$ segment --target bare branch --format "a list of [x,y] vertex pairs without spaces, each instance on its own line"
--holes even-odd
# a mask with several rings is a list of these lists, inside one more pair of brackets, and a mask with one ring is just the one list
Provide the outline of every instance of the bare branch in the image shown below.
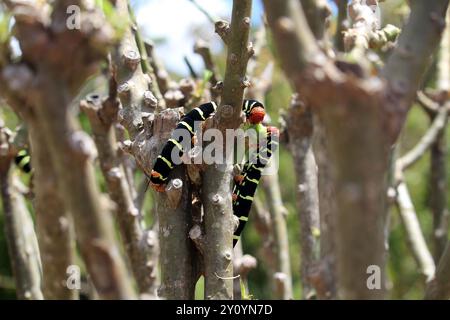
[[336,3],[338,7],[338,11],[337,28],[335,36],[335,43],[337,50],[342,51],[344,51],[345,47],[344,42],[344,32],[348,29],[349,25],[349,23],[347,15],[348,10],[347,9],[348,2],[347,1],[335,0]]
[[[449,222],[448,195],[447,151],[448,151],[446,131],[444,128],[440,133],[431,147],[430,203],[430,207],[433,213],[433,228],[434,256],[436,263],[443,254],[448,239],[447,235]],[[446,101],[450,90],[450,9],[447,9],[446,28],[441,42],[440,53],[438,63],[438,70],[437,89]],[[440,108],[447,106],[448,111],[447,114],[450,114],[450,102]],[[430,114],[430,118],[434,120],[438,116]]]
[[431,126],[415,147],[403,156],[398,160],[401,166],[402,170],[405,170],[411,166],[421,158],[424,154],[429,149],[439,136],[441,132],[445,129],[447,122],[449,109],[447,105],[442,107],[441,107]]
[[[67,15],[66,11],[68,3],[64,1],[57,1],[50,16],[46,16],[46,12],[39,15],[40,9],[36,7],[16,19],[16,36],[21,46],[23,64],[11,65],[3,69],[2,75],[6,77],[8,73],[22,72],[27,75],[27,81],[21,84],[28,88],[15,87],[12,81],[8,83],[9,89],[21,93],[28,91],[35,112],[57,174],[59,191],[64,201],[64,205],[73,216],[82,255],[100,297],[105,298],[129,298],[134,296],[125,266],[118,253],[113,232],[113,227],[105,204],[98,200],[102,198],[95,180],[91,159],[95,150],[89,137],[78,129],[74,116],[70,109],[70,104],[79,88],[97,68],[99,61],[106,58],[107,50],[112,43],[113,30],[97,7],[86,8],[80,0],[69,3],[79,5],[84,11],[81,29],[75,31],[65,28]],[[37,19],[39,16],[48,20],[44,23]],[[36,36],[43,40],[36,43]],[[40,70],[35,75],[34,70]]]
[[169,87],[169,83],[172,81],[169,74],[164,67],[164,66],[157,56],[155,51],[154,44],[149,41],[145,41],[145,48],[150,61],[150,64],[154,72],[161,94],[165,94]]
[[[345,299],[381,298],[385,290],[368,290],[366,283],[368,266],[374,264],[380,266],[383,276],[385,251],[384,242],[384,178],[387,162],[386,134],[381,121],[383,112],[380,106],[379,94],[382,88],[376,80],[352,74],[343,74],[319,49],[313,35],[306,24],[306,19],[298,1],[288,0],[267,1],[265,3],[268,19],[281,60],[283,68],[295,89],[311,106],[313,112],[317,114],[326,129],[329,154],[328,160],[332,165],[332,186],[335,191],[336,206],[333,210],[336,216],[332,219],[336,224],[334,240],[336,244],[337,280],[341,297]],[[354,250],[347,250],[356,243],[359,247]]]
[[[154,161],[176,125],[180,120],[180,109],[166,109],[154,114],[155,109],[149,109],[145,103],[145,93],[149,91],[148,80],[140,65],[132,67],[122,58],[129,50],[137,52],[137,44],[130,30],[127,30],[123,36],[119,48],[115,51],[113,60],[116,68],[116,80],[119,85],[119,95],[123,108],[124,125],[130,135],[131,140],[126,148],[135,158],[138,166],[144,171],[146,175],[150,176]],[[183,183],[181,200],[177,208],[170,208],[168,198],[166,193],[155,195],[159,226],[161,273],[161,286],[158,292],[160,296],[169,299],[193,299],[195,286],[197,278],[194,261],[194,247],[188,236],[191,225],[190,209],[191,203],[189,198],[190,188],[187,182],[184,167],[178,166],[171,174],[171,179],[181,179]],[[127,0],[118,0],[116,4],[117,10],[128,16]],[[127,88],[120,94],[120,87]],[[153,120],[143,122],[144,118],[149,118]]]
[[216,85],[218,81],[218,77],[219,75],[217,67],[214,62],[212,56],[210,49],[208,45],[205,41],[201,40],[197,40],[194,47],[194,52],[200,55],[202,58],[204,62],[206,69],[210,70],[212,73],[212,75],[209,81],[212,86]]
[[291,105],[285,118],[287,126],[288,145],[293,156],[297,182],[297,196],[298,216],[301,228],[300,238],[301,254],[301,272],[303,291],[303,297],[307,298],[313,295],[313,286],[309,280],[309,275],[314,264],[319,258],[319,244],[318,239],[320,232],[319,202],[318,185],[318,177],[315,159],[312,148],[313,130],[313,117],[311,111],[304,103],[300,101],[298,95],[294,95],[291,101]]
[[141,226],[141,220],[139,216],[139,210],[135,207],[126,178],[124,168],[117,153],[117,141],[115,136],[114,123],[117,118],[117,114],[119,109],[119,101],[111,96],[103,100],[96,94],[88,96],[87,100],[81,102],[81,108],[87,116],[90,122],[92,131],[99,155],[100,166],[107,185],[109,195],[114,202],[116,206],[115,210],[119,228],[126,252],[131,263],[132,270],[141,294],[146,293],[146,294],[156,296],[156,268],[159,250],[157,241],[149,242],[144,239],[145,234]]
[[[327,27],[327,21],[331,14],[331,10],[326,0],[304,0],[300,1],[303,7],[306,18],[307,18],[308,24],[316,39],[323,40],[325,36]],[[344,3],[346,2],[342,1]]]
[[26,121],[29,127],[29,138],[31,146],[32,157],[31,161],[34,172],[33,180],[35,197],[33,204],[36,214],[36,226],[39,246],[42,259],[42,268],[43,275],[42,288],[45,299],[78,299],[78,294],[77,290],[72,290],[68,288],[66,284],[67,278],[67,268],[72,265],[75,265],[75,231],[72,217],[66,209],[62,198],[58,191],[58,179],[52,162],[49,158],[49,150],[45,139],[35,117],[29,116]]
[[398,184],[396,201],[400,215],[401,220],[406,232],[408,243],[410,246],[414,257],[420,269],[421,274],[425,276],[427,283],[431,280],[435,271],[435,264],[432,256],[428,248],[422,231],[406,184],[403,181]]
[[25,200],[21,194],[14,188],[12,164],[15,153],[12,144],[12,134],[4,125],[0,118],[0,184],[5,226],[5,231],[14,278],[16,285],[16,291],[18,299],[44,299],[40,288],[41,284],[41,272],[40,259],[36,236],[32,219],[25,204]]
[[446,300],[450,299],[450,242],[447,242],[446,248],[442,256],[439,261],[437,268],[436,273],[433,279],[429,284],[426,290],[425,299],[430,300]]
[[392,120],[393,136],[395,138],[401,130],[406,114],[415,98],[417,90],[425,70],[429,66],[431,57],[440,41],[445,25],[445,18],[449,0],[437,0],[435,1],[415,1],[411,2],[411,15],[398,40],[398,44],[389,58],[383,70],[383,75],[387,82],[386,93],[387,103],[391,106],[389,110],[398,116],[391,116]]
[[[208,166],[204,172],[202,202],[204,206],[205,237],[207,245],[204,256],[205,282],[205,299],[233,299],[233,283],[232,252],[233,218],[231,194],[231,174],[232,168],[229,159],[224,159],[223,165]],[[214,126],[222,131],[223,137],[226,137],[225,129],[236,129],[241,123],[241,113],[244,89],[244,82],[249,55],[248,43],[252,0],[233,0],[231,27],[224,24],[216,24],[216,27],[221,26],[220,30],[222,37],[228,46],[226,70],[224,80],[224,86],[221,103],[214,118]],[[224,146],[231,142],[224,141]],[[219,279],[215,274],[221,275]]]

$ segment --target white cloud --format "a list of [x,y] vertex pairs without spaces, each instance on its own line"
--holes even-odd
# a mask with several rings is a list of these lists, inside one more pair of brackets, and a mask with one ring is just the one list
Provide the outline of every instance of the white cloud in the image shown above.
[[[202,62],[193,52],[193,48],[196,38],[200,34],[202,38],[209,41],[215,50],[219,50],[221,47],[220,38],[214,34],[214,26],[189,0],[151,0],[143,3],[139,6],[136,13],[138,24],[142,29],[145,37],[153,39],[164,38],[166,42],[156,47],[156,52],[161,59],[165,62],[166,67],[170,70],[184,75],[188,74],[188,70],[183,60],[183,56],[187,56],[194,66],[195,70],[202,70]],[[228,18],[231,11],[231,2],[226,0],[197,0],[198,3],[208,11],[211,15],[222,18]]]

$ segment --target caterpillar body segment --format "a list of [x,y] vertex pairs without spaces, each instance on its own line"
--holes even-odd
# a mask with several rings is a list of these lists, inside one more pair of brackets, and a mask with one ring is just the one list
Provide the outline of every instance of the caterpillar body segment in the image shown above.
[[27,150],[23,149],[17,153],[17,154],[14,160],[15,164],[25,173],[30,173],[32,169],[31,166],[31,158]]

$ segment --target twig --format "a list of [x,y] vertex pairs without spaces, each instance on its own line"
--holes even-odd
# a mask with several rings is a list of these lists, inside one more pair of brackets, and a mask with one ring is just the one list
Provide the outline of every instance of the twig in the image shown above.
[[439,104],[432,99],[427,96],[423,91],[418,91],[417,94],[417,100],[419,103],[425,110],[428,114],[432,114],[433,115],[437,113],[440,107]]
[[397,185],[397,192],[396,201],[402,223],[405,228],[406,233],[409,245],[410,245],[413,255],[419,267],[421,272],[425,277],[427,283],[431,280],[435,271],[435,264],[432,256],[428,248],[422,231],[410,196],[406,183],[402,181]]
[[40,288],[41,284],[41,272],[40,259],[36,236],[32,219],[29,213],[22,195],[14,188],[13,183],[14,178],[12,164],[15,153],[12,144],[12,133],[4,127],[1,118],[0,121],[0,184],[5,226],[5,231],[12,268],[16,285],[16,291],[18,299],[44,299]]
[[218,79],[219,75],[217,67],[213,60],[209,45],[204,41],[202,40],[197,40],[194,47],[194,52],[198,54],[202,57],[206,69],[212,72],[212,74],[209,80],[211,86],[215,86],[218,81]]
[[184,56],[183,59],[185,63],[188,68],[190,74],[192,78],[197,79],[198,77],[197,73],[194,68],[190,62],[188,57],[186,56]]
[[431,126],[415,147],[403,156],[398,160],[401,166],[402,170],[405,170],[411,166],[421,158],[428,149],[429,149],[439,136],[440,132],[445,129],[447,122],[449,109],[446,104],[446,106],[441,107]]
[[169,74],[164,67],[164,66],[157,56],[155,50],[153,42],[149,41],[145,41],[145,48],[155,75],[157,80],[158,86],[163,96],[168,89],[169,89],[169,85],[171,81],[170,75]]

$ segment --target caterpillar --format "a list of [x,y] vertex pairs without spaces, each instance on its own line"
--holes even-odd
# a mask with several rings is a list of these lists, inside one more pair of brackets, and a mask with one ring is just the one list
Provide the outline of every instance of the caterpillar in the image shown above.
[[234,185],[232,197],[233,201],[233,214],[238,218],[239,222],[238,226],[233,235],[233,247],[236,245],[247,222],[255,193],[264,169],[268,163],[273,152],[275,152],[278,145],[278,137],[279,133],[277,127],[264,127],[266,131],[266,139],[258,144],[256,152],[255,159],[250,159],[245,163],[244,168],[241,174],[234,177],[235,184]]
[[[258,144],[254,158],[247,161],[241,174],[234,178],[235,182],[233,189],[233,213],[239,220],[239,224],[233,235],[233,246],[235,246],[247,222],[254,195],[260,179],[262,172],[270,159],[271,154],[275,151],[278,143],[274,137],[278,135],[278,130],[274,127],[266,127],[261,124],[265,116],[265,109],[262,103],[255,100],[244,100],[242,108],[249,126],[264,131],[265,140]],[[171,156],[175,147],[181,157],[185,150],[181,144],[181,139],[173,135],[166,143],[156,160],[150,175],[150,183],[153,189],[158,192],[164,192],[166,183],[168,180],[170,172],[174,169],[175,164]],[[195,108],[186,114],[177,125],[176,130],[187,130],[192,140],[195,134],[194,125],[195,121],[204,121],[216,111],[217,105],[213,102],[209,102],[201,105]]]
[[31,158],[27,150],[25,149],[21,149],[17,154],[14,160],[15,164],[25,173],[30,173],[32,169],[31,166]]
[[[174,148],[177,148],[180,156],[184,153],[183,147],[181,143],[181,137],[177,137],[173,135],[165,144],[160,154],[157,158],[150,176],[150,182],[152,187],[159,192],[164,192],[166,182],[171,171],[174,169],[175,165],[171,155]],[[185,115],[178,124],[175,130],[187,130],[192,140],[195,134],[194,127],[195,122],[206,120],[210,115],[216,111],[217,105],[213,102],[209,102],[196,107]]]

